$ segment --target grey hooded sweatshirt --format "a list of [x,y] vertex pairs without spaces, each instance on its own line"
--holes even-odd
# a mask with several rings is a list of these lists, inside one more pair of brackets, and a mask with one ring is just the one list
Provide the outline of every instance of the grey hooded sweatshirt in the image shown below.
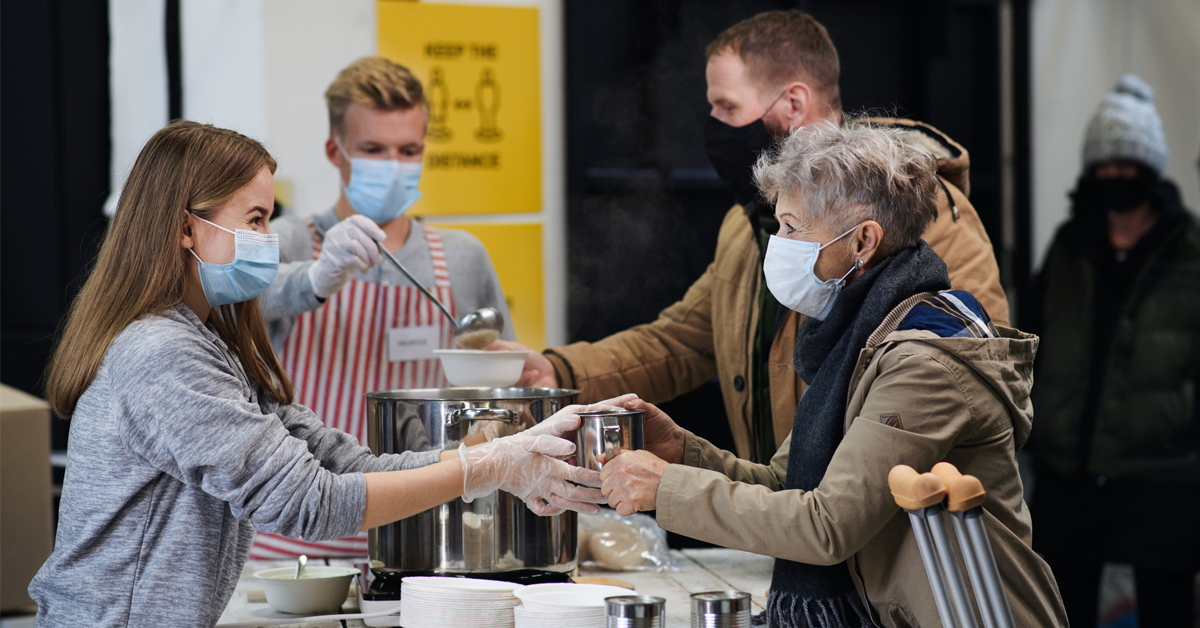
[[363,473],[421,467],[438,461],[437,451],[375,457],[349,434],[328,428],[305,406],[276,404],[247,375],[236,355],[183,303],[130,324],[110,346],[91,385],[79,399],[72,419],[55,550],[28,587],[38,606],[38,627],[60,626],[214,626],[232,595],[256,529],[312,541],[339,538],[356,533],[361,527],[367,493]]

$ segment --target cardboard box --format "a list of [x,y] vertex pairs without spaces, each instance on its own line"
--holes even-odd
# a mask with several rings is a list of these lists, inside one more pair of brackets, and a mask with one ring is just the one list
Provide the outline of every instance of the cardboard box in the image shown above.
[[27,590],[30,581],[50,554],[53,546],[50,453],[50,408],[45,401],[0,383],[0,612],[11,612],[35,608]]

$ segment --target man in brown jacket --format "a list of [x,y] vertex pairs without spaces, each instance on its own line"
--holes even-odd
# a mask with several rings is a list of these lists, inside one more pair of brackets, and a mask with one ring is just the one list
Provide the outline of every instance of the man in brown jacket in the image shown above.
[[[760,153],[789,131],[824,119],[840,122],[839,67],[837,53],[824,27],[806,13],[793,10],[765,12],[739,23],[719,35],[706,49],[708,98],[713,107],[706,129],[706,147],[716,170],[740,203],[729,210],[720,230],[715,260],[679,302],[662,311],[656,321],[620,332],[595,343],[582,342],[531,353],[520,385],[559,386],[581,390],[580,402],[599,401],[630,391],[655,404],[668,401],[718,376],[738,455],[758,462],[767,463],[790,431],[803,384],[792,368],[792,350],[802,316],[781,307],[765,287],[761,266],[767,238],[775,231],[774,208],[757,197],[749,172]],[[969,158],[966,149],[929,125],[906,120],[876,120],[880,123],[907,128],[908,140],[936,156],[941,190],[937,217],[923,237],[948,266],[952,287],[973,293],[997,323],[1008,323],[1008,307],[989,237],[967,197]],[[520,344],[500,342],[491,348],[520,349]]]

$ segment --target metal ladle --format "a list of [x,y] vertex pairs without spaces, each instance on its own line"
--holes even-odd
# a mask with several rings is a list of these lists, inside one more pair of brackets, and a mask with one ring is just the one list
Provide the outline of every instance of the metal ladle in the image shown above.
[[456,320],[447,307],[421,284],[386,248],[383,243],[377,242],[379,248],[384,255],[421,293],[432,301],[453,325],[455,342],[466,349],[483,349],[499,338],[505,324],[503,315],[495,308],[485,307],[465,315],[461,320]]
[[300,579],[302,573],[306,565],[307,561],[307,556],[302,554],[297,558],[297,567],[295,579]]

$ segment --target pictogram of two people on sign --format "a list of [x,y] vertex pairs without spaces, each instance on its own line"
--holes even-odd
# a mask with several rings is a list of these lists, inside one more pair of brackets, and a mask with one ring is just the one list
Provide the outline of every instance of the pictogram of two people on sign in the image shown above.
[[495,72],[490,66],[484,67],[475,86],[474,101],[453,101],[450,95],[445,76],[445,70],[439,66],[435,66],[431,69],[430,78],[426,88],[427,96],[430,107],[430,121],[426,139],[435,143],[442,143],[452,139],[455,132],[448,126],[450,107],[467,109],[472,107],[478,112],[480,123],[474,134],[475,140],[486,143],[495,143],[502,139],[504,132],[498,127],[497,116],[500,105],[500,87],[496,79]]

